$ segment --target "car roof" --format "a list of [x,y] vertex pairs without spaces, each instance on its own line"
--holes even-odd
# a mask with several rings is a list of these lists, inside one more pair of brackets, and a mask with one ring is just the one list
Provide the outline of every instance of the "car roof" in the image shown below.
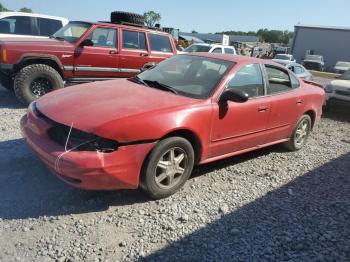
[[0,19],[3,18],[5,18],[11,16],[19,16],[34,17],[45,18],[59,20],[68,22],[69,20],[67,18],[54,16],[47,15],[34,13],[18,12],[0,12]]
[[205,46],[214,47],[219,47],[228,48],[232,48],[233,50],[233,47],[231,46],[227,46],[220,44],[204,43],[195,43],[191,45],[195,45]]

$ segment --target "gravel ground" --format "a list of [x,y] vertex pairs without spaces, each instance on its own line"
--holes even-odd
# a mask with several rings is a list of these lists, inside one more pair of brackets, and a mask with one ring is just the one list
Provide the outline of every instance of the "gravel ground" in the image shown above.
[[95,192],[73,189],[56,179],[30,151],[20,137],[19,120],[26,110],[17,103],[13,95],[0,87],[0,261],[194,261],[350,261],[350,116],[348,108],[339,108],[324,116],[321,123],[312,134],[306,147],[298,152],[287,152],[279,145],[196,168],[192,177],[181,191],[169,198],[152,202],[140,191]]

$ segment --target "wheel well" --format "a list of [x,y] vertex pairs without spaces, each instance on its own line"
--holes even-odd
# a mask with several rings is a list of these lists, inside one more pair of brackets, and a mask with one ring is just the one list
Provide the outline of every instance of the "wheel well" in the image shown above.
[[195,164],[198,164],[201,158],[202,150],[202,148],[200,140],[196,134],[189,130],[176,130],[162,137],[161,140],[165,138],[172,137],[176,136],[185,138],[186,139],[190,142],[194,150],[195,158]]
[[62,78],[64,78],[63,73],[60,67],[56,61],[52,59],[48,58],[29,58],[31,59],[26,59],[22,60],[19,64],[15,65],[14,72],[16,73],[26,66],[34,64],[44,64],[49,66],[53,68],[60,74]]
[[308,115],[309,115],[311,119],[312,123],[312,129],[314,126],[315,121],[316,117],[316,113],[312,110],[310,110],[308,111],[303,114]]

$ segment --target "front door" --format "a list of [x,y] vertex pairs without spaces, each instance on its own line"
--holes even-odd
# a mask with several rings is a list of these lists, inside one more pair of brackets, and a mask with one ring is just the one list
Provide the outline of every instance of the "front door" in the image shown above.
[[117,29],[113,28],[103,27],[96,27],[90,34],[86,39],[91,41],[93,45],[91,46],[82,46],[78,47],[75,51],[74,58],[74,78],[109,78],[118,77],[119,72],[118,63],[117,36]]
[[230,102],[214,104],[213,123],[212,127],[210,157],[212,158],[218,156],[258,146],[265,143],[264,137],[268,121],[270,110],[270,99],[265,96],[265,87],[260,64],[249,64],[241,67],[234,75],[226,88],[236,88],[245,91],[249,96],[249,101],[242,103]]

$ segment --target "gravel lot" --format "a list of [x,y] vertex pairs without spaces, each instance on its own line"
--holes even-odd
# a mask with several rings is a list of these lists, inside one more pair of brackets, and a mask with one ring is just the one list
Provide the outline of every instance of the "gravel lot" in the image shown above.
[[324,116],[323,120],[313,133],[304,149],[296,153],[286,152],[280,145],[195,168],[193,176],[179,193],[167,199],[152,202],[140,191],[95,192],[76,190],[64,184],[52,175],[24,144],[19,131],[19,120],[26,110],[17,103],[13,95],[0,86],[0,261],[195,261],[350,261],[350,119],[349,108],[339,108]]

